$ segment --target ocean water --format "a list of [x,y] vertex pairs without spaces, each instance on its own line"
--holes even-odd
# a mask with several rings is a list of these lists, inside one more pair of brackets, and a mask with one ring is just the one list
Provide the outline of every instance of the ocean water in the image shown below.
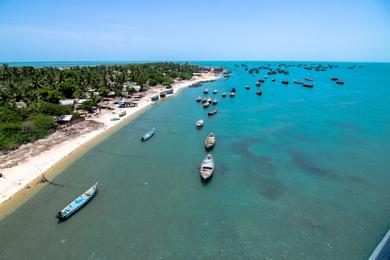
[[[307,71],[297,67],[288,68],[290,75],[270,76],[262,86],[263,96],[257,96],[255,82],[267,72],[263,70],[253,76],[234,64],[244,63],[251,67],[278,63],[254,62],[203,62],[202,65],[221,65],[232,70],[231,78],[205,84],[201,87],[187,89],[168,100],[157,103],[137,118],[97,145],[52,180],[65,186],[48,185],[13,213],[0,222],[0,259],[367,259],[390,225],[390,159],[390,101],[390,63],[361,63],[362,68],[348,69],[350,63],[335,63],[339,67],[323,72]],[[54,218],[55,213],[96,181],[100,183],[98,195],[87,206],[64,223],[58,224]],[[216,172],[208,184],[201,183],[198,166],[206,153],[202,143],[209,132],[216,133],[217,142],[212,154],[216,163]],[[218,89],[218,115],[208,118],[205,110],[195,99],[206,86],[209,90]],[[310,89],[292,83],[293,79],[302,79],[312,76],[315,87]],[[152,127],[157,129],[156,136],[142,144],[139,136]],[[233,87],[238,88],[236,97],[222,99],[219,94]],[[205,127],[200,130],[195,130],[195,120],[205,118]],[[345,85],[339,86],[329,79],[334,76],[344,79]],[[281,79],[291,80],[289,85],[281,85]],[[244,85],[251,85],[251,90],[245,90]],[[277,82],[270,82],[273,76]]]

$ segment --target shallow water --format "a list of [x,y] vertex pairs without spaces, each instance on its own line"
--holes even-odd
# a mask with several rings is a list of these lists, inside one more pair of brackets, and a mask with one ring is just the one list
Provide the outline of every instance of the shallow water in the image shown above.
[[[390,132],[390,64],[362,63],[362,68],[348,69],[349,63],[336,63],[339,67],[323,72],[307,71],[297,67],[289,67],[290,76],[275,75],[276,82],[271,82],[272,75],[261,87],[264,96],[256,96],[255,81],[266,74],[264,70],[253,76],[231,62],[210,62],[205,65],[222,65],[233,70],[232,78],[206,84],[200,88],[186,89],[168,101],[160,102],[89,151],[54,179],[66,187],[48,185],[12,214],[0,222],[0,259],[337,259],[366,259],[389,228],[390,200],[389,180]],[[100,182],[99,191],[94,200],[65,223],[58,224],[53,217],[59,209],[94,183]],[[217,143],[212,153],[216,163],[215,177],[206,185],[201,183],[198,166],[206,154],[202,143],[209,132],[216,133]],[[207,113],[195,99],[205,87],[218,90],[218,115],[208,118]],[[311,90],[292,83],[293,79],[302,79],[311,76],[316,86]],[[145,144],[139,141],[141,135],[152,127],[156,127],[157,134]],[[219,95],[233,87],[237,88],[237,97],[222,99]],[[205,127],[200,130],[195,130],[195,120],[205,118]],[[330,80],[333,75],[345,80],[345,85],[339,86]],[[266,64],[262,62],[238,62],[252,67]],[[287,87],[279,83],[283,78],[291,81]],[[252,85],[250,90],[243,89],[246,84]]]

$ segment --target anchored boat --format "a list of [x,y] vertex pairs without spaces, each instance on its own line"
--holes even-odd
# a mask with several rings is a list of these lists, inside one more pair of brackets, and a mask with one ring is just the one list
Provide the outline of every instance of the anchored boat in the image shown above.
[[206,150],[210,150],[214,147],[216,140],[215,135],[212,133],[211,133],[206,137],[205,142],[205,146]]
[[148,132],[147,132],[141,137],[141,141],[145,142],[146,141],[152,137],[155,133],[155,128],[150,129]]
[[198,129],[202,128],[204,124],[204,120],[202,119],[201,119],[197,121],[196,124],[196,128]]
[[59,221],[63,221],[67,219],[73,214],[79,210],[79,209],[85,205],[93,198],[97,191],[97,187],[98,183],[96,182],[94,185],[82,194],[69,204],[63,209],[57,213],[56,217]]
[[217,109],[215,109],[213,110],[208,112],[208,116],[211,116],[216,114],[217,113]]
[[208,179],[212,177],[214,170],[215,166],[214,165],[214,161],[211,155],[212,154],[208,154],[203,160],[201,164],[200,170],[200,174],[203,181],[207,181]]

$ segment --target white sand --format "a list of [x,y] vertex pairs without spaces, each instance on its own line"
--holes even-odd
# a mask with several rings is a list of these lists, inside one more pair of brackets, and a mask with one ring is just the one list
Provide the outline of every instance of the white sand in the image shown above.
[[[48,149],[34,156],[31,156],[21,161],[15,166],[8,168],[0,169],[0,173],[4,176],[0,178],[0,204],[12,197],[16,193],[25,187],[31,182],[40,177],[57,163],[87,142],[95,138],[99,135],[116,126],[121,122],[154,103],[151,101],[151,97],[162,90],[158,88],[154,88],[147,92],[145,96],[138,102],[138,106],[129,108],[119,109],[115,112],[126,110],[126,115],[117,121],[111,121],[113,111],[105,111],[97,117],[91,118],[93,120],[103,123],[105,126],[96,130],[65,141],[48,148]],[[174,94],[178,93],[181,89],[200,82],[207,81],[216,80],[219,76],[212,73],[205,73],[200,76],[193,77],[193,79],[179,82],[173,83]],[[4,155],[0,157],[0,161],[5,159]]]

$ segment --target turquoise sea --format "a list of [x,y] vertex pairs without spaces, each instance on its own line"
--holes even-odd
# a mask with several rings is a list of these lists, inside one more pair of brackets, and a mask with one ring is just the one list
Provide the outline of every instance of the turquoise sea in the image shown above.
[[[267,65],[274,66],[280,62],[197,62],[204,65],[222,66],[232,70],[232,77],[205,84],[198,88],[187,88],[172,98],[158,103],[100,143],[55,177],[53,181],[65,187],[47,185],[18,209],[0,222],[0,259],[367,259],[390,226],[390,101],[390,63],[331,63],[339,66],[322,72],[311,71],[295,66],[302,62],[288,62],[290,75],[270,76],[262,86],[263,96],[257,96],[255,82],[266,74],[265,70],[252,75],[236,64],[246,64],[249,68]],[[66,222],[58,224],[54,218],[55,213],[96,181],[100,183],[98,195],[88,205]],[[217,143],[212,153],[216,163],[216,171],[211,181],[204,185],[199,178],[199,165],[206,153],[202,143],[210,131],[216,133]],[[218,89],[218,114],[208,119],[206,111],[195,100],[206,86],[209,90]],[[146,143],[140,143],[140,136],[151,127],[158,129],[156,135]],[[315,86],[311,89],[292,83],[293,79],[303,80],[304,77],[311,77]],[[237,87],[237,97],[221,99],[220,93]],[[195,120],[205,118],[205,127],[200,130],[195,130]],[[329,79],[335,76],[345,81],[345,85],[337,85]],[[281,85],[282,79],[290,80],[290,85]],[[361,65],[353,69],[348,69],[352,64]],[[251,85],[251,90],[245,90],[245,85]]]

